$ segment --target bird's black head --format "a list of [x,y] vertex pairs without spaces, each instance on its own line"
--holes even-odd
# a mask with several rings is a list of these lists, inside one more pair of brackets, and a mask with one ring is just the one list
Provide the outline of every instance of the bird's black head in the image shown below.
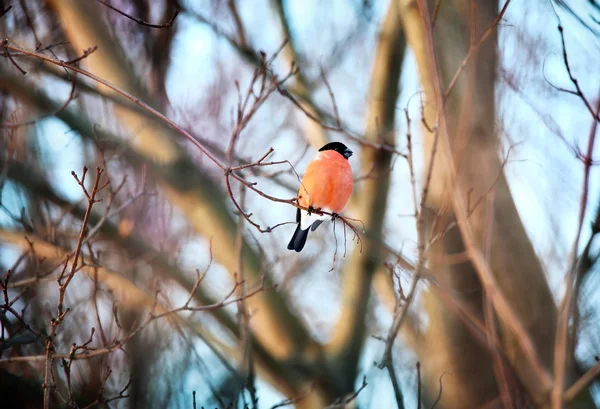
[[346,146],[343,143],[339,142],[332,142],[325,145],[321,148],[320,147],[319,151],[333,150],[339,153],[346,159],[350,158],[353,154],[353,152]]

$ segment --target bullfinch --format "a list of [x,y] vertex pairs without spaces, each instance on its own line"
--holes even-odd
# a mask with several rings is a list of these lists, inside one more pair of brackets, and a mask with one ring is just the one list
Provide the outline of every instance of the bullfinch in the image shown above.
[[352,156],[353,152],[341,142],[333,142],[325,145],[321,148],[315,158],[310,162],[302,179],[298,194],[298,204],[309,209],[308,211],[297,209],[296,218],[297,227],[287,247],[291,251],[301,252],[306,242],[309,230],[314,231],[323,221],[333,216],[323,214],[322,211],[336,215],[341,212],[349,200],[353,187],[353,179],[352,170],[348,160]]

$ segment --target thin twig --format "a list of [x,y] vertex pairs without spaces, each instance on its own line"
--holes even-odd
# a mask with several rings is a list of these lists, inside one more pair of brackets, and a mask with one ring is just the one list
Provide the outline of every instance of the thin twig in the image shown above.
[[442,379],[446,372],[445,372],[441,374],[439,378],[439,390],[438,395],[436,399],[433,404],[432,403],[431,409],[435,409],[436,406],[440,401],[442,397],[443,389]]
[[325,409],[342,409],[346,408],[346,406],[356,399],[362,390],[365,389],[368,384],[366,381],[366,376],[363,376],[363,381],[361,385],[357,390],[341,401],[325,407]]
[[570,402],[577,398],[577,396],[589,386],[600,374],[600,361],[599,361],[574,383],[566,390],[564,394],[564,398],[565,402]]
[[44,393],[44,399],[43,401],[44,409],[48,409],[50,405],[50,389],[54,387],[54,381],[51,371],[55,357],[55,350],[54,341],[58,328],[71,309],[64,309],[64,300],[68,286],[78,270],[77,267],[82,245],[86,232],[90,214],[94,205],[97,201],[95,198],[99,191],[107,185],[100,186],[100,180],[104,170],[96,168],[96,175],[91,192],[89,194],[83,184],[88,169],[84,166],[81,182],[73,171],[72,173],[74,177],[83,190],[88,199],[88,203],[81,227],[79,236],[75,250],[72,258],[71,267],[64,281],[61,282],[68,264],[69,258],[66,259],[63,270],[57,281],[59,291],[57,305],[57,314],[56,318],[52,317],[50,323],[50,332],[46,340],[45,371],[43,387]]
[[146,21],[142,19],[136,18],[122,11],[102,0],[96,0],[100,3],[104,5],[112,10],[133,21],[141,25],[146,26],[152,28],[168,28],[172,26],[174,22],[180,11],[179,9],[176,9],[174,14],[168,22],[163,24],[153,24]]
[[301,394],[293,398],[289,398],[282,401],[272,406],[270,409],[275,409],[283,407],[292,405],[300,401],[305,398],[313,391],[314,387],[314,385],[313,385]]
[[386,368],[392,384],[392,388],[394,392],[394,394],[398,409],[404,409],[403,395],[395,371],[393,364],[393,360],[391,358],[390,361],[386,364]]
[[478,51],[481,46],[487,39],[497,28],[500,21],[503,17],[508,7],[512,0],[506,0],[506,1],[502,8],[494,20],[485,31],[480,39],[476,42],[471,42],[469,49],[459,68],[456,72],[453,77],[450,81],[448,86],[443,96],[444,102],[448,97],[451,91],[454,86],[460,75],[464,70],[467,64],[473,55]]
[[82,55],[71,60],[65,61],[66,64],[74,64],[86,58],[97,50],[99,48],[95,45],[93,46],[83,50],[83,54]]
[[0,18],[1,18],[6,14],[12,9],[12,5],[9,5],[8,7],[0,12]]
[[572,73],[570,65],[567,51],[565,42],[564,31],[561,20],[559,16],[554,7],[554,3],[550,2],[554,13],[558,21],[558,29],[561,39],[563,61],[571,82],[575,85],[576,92],[564,90],[578,96],[582,101],[592,116],[595,120],[600,122],[600,114],[593,109],[591,104],[584,94],[580,86],[579,82]]
[[9,51],[8,45],[8,41],[7,39],[3,39],[2,42],[2,44],[4,47],[6,55],[14,66],[19,70],[21,74],[25,75],[28,73],[20,67],[16,62],[11,55]]
[[247,43],[246,36],[244,26],[237,8],[236,0],[228,0],[228,7],[234,19],[236,28],[238,33],[240,45],[243,47],[247,47]]
[[421,396],[422,392],[421,391],[422,387],[421,382],[421,371],[420,362],[417,361],[416,365],[417,377],[417,409],[421,409]]
[[[569,342],[575,342],[569,338],[569,323],[576,300],[573,298],[574,292],[575,275],[577,270],[578,250],[587,206],[591,168],[592,164],[591,159],[594,150],[597,127],[599,122],[594,117],[588,138],[588,145],[587,152],[584,163],[584,175],[580,203],[579,216],[576,236],[573,242],[570,256],[570,260],[566,274],[566,290],[562,301],[559,307],[559,311],[555,342],[554,361],[555,382],[552,392],[552,409],[560,409],[563,407],[564,392],[568,362]],[[597,103],[596,112],[600,113],[600,97]]]

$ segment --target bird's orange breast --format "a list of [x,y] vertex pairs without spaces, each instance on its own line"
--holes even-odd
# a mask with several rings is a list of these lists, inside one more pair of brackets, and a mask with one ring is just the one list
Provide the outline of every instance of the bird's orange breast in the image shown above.
[[326,209],[336,213],[340,213],[348,202],[353,188],[353,179],[351,166],[348,161],[340,154],[334,151],[324,151],[319,153],[315,159],[309,164],[303,178],[298,192],[299,204],[303,206]]

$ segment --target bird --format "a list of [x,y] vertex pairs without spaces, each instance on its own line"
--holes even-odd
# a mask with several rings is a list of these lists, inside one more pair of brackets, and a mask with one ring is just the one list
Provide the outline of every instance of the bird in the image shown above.
[[[309,231],[315,231],[323,221],[330,217],[334,218],[343,210],[351,195],[353,188],[353,180],[352,169],[348,160],[354,153],[342,142],[331,142],[320,148],[316,156],[307,166],[298,191],[298,204],[309,210],[297,209],[296,216],[297,227],[286,249],[299,252],[304,248]],[[331,213],[331,215],[324,214],[323,212]]]

